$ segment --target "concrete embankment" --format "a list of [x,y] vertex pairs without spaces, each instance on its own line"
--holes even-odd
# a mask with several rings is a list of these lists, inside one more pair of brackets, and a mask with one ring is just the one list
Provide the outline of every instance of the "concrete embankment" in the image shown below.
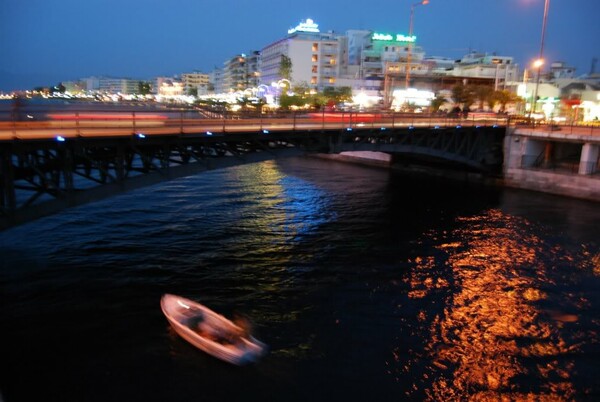
[[339,154],[317,154],[311,155],[311,157],[361,165],[388,169],[408,175],[415,176],[429,177],[496,186],[503,186],[503,178],[487,176],[479,172],[468,171],[463,169],[451,168],[447,165],[441,165],[417,163],[406,161],[402,162],[394,161],[390,154],[380,152],[364,151],[358,152],[343,152]]
[[[430,177],[494,186],[504,186],[600,202],[600,174],[597,150],[584,139],[576,137],[565,139],[562,135],[560,144],[553,143],[551,138],[546,138],[542,144],[538,137],[515,136],[514,132],[505,138],[504,169],[502,177],[493,177],[480,173],[446,165],[441,165],[394,160],[390,154],[366,151],[358,152],[345,152],[338,154],[319,154],[312,157],[342,162],[389,169],[408,175]],[[558,163],[568,150],[569,155],[574,152],[579,159],[570,164]],[[535,161],[531,161],[532,154],[535,154]],[[546,161],[539,154],[545,154]]]

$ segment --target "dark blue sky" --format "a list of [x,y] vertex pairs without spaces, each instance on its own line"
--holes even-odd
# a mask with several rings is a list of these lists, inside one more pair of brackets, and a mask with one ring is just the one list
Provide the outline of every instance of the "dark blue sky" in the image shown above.
[[[93,75],[104,75],[145,79],[160,75],[171,75],[194,70],[208,72],[232,55],[258,49],[284,36],[288,28],[296,25],[301,19],[312,18],[320,25],[321,30],[333,30],[342,33],[349,29],[366,29],[394,33],[408,33],[410,7],[416,0],[353,1],[349,0],[304,0],[300,1],[270,0],[3,0],[0,9],[0,90],[25,89]],[[415,8],[414,31],[427,54],[458,58],[470,49],[515,57],[520,65],[529,64],[539,52],[544,0],[430,0],[429,4]],[[563,60],[576,67],[581,75],[590,71],[592,57],[600,57],[600,0],[551,0],[546,39],[546,55],[550,61]]]

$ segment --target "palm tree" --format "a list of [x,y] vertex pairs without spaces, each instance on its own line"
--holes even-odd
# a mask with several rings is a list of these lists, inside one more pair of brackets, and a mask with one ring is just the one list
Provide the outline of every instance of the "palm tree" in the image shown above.
[[478,102],[478,110],[483,110],[484,106],[484,105],[490,98],[493,91],[494,90],[490,87],[485,85],[476,85],[472,87],[472,88],[475,98]]
[[500,105],[500,111],[503,112],[507,109],[506,108],[507,104],[512,103],[517,103],[522,100],[521,99],[521,98],[512,92],[511,92],[507,90],[500,90],[502,91],[497,91],[496,94],[497,100]]
[[498,91],[496,90],[494,90],[490,95],[487,100],[488,107],[493,111],[494,111],[495,107],[499,102]]
[[281,55],[281,58],[279,68],[279,73],[280,77],[285,78],[283,79],[291,80],[292,70],[292,63],[291,58],[285,55]]
[[464,108],[469,108],[474,101],[475,97],[472,86],[463,85],[457,84],[451,90],[454,103],[458,105],[462,104]]

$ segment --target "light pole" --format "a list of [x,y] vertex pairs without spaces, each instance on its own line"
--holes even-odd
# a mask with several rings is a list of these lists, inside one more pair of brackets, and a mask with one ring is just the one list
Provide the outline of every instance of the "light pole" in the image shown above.
[[537,74],[535,87],[534,91],[534,95],[532,100],[533,104],[530,110],[530,118],[531,116],[531,111],[535,112],[537,105],[537,97],[539,86],[541,72],[541,68],[544,63],[543,54],[544,50],[545,34],[546,29],[549,6],[550,0],[545,0],[542,28],[540,50],[539,57],[534,63],[534,67],[537,67]]
[[[406,89],[408,89],[410,84],[410,73],[411,65],[412,47],[412,43],[410,42],[408,43],[407,62],[406,72],[405,85]],[[411,6],[409,25],[409,33],[408,35],[410,39],[413,34],[413,25],[414,11],[415,7],[421,5],[425,5],[429,3],[429,0],[423,0],[417,3],[413,3]]]

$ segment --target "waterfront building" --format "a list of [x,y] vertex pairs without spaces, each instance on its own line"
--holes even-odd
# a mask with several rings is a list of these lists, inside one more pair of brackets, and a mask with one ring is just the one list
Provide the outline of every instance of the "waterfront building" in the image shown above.
[[457,60],[451,73],[454,76],[468,78],[480,78],[493,79],[495,89],[502,89],[508,81],[517,81],[519,77],[519,72],[518,65],[514,63],[513,57],[494,55],[496,54],[489,55],[485,53],[472,52]]
[[402,34],[395,34],[372,32],[369,43],[363,48],[360,60],[360,76],[373,82],[379,82],[383,98],[383,107],[390,106],[392,92],[397,89],[407,89],[408,83],[406,77],[409,70],[411,75],[422,74],[427,68],[422,63],[425,54],[421,46],[415,46],[416,36],[409,36]]
[[223,75],[223,68],[215,67],[209,74],[209,93],[219,94],[224,92]]
[[399,81],[403,73],[404,75],[409,67],[409,52],[410,54],[410,66],[411,74],[421,72],[426,68],[421,63],[425,54],[422,48],[413,44],[416,42],[416,36],[409,37],[402,34],[392,34],[372,32],[369,38],[369,42],[362,48],[360,60],[361,77],[383,80],[395,78]]
[[181,74],[181,80],[183,84],[184,89],[184,93],[189,95],[195,91],[198,94],[204,94],[208,92],[209,78],[208,74],[195,71],[195,72]]
[[154,86],[156,94],[162,96],[171,97],[176,96],[180,96],[185,94],[184,86],[183,82],[177,80],[171,77],[157,77],[155,80],[155,84]]
[[348,51],[348,66],[358,66],[361,64],[361,60],[363,51],[371,45],[372,41],[371,36],[372,38],[373,31],[367,30],[347,30],[346,32]]
[[246,71],[247,87],[257,87],[260,83],[260,70],[261,56],[260,51],[255,50],[245,54],[246,60]]
[[246,88],[246,62],[244,54],[239,54],[224,62],[223,73],[223,85],[226,92],[242,90]]
[[260,52],[257,51],[253,51],[248,54],[242,53],[231,58],[224,63],[222,78],[223,84],[223,88],[225,92],[236,91],[242,91],[248,88],[254,87],[258,85],[260,76],[259,65]]
[[[320,90],[329,86],[336,86],[336,82],[345,65],[347,58],[347,40],[345,36],[336,34],[332,31],[324,33],[319,30],[318,25],[312,19],[307,19],[295,27],[288,30],[287,36],[272,43],[263,48],[261,52],[260,79],[261,83],[268,86],[276,83],[283,79],[288,79],[293,84],[304,84]],[[281,69],[282,61],[287,57],[291,63],[291,69],[288,76],[283,76]]]
[[94,91],[102,93],[115,94],[135,94],[139,93],[139,86],[140,80],[136,80],[128,78],[98,77],[88,77],[83,80],[88,91]]

